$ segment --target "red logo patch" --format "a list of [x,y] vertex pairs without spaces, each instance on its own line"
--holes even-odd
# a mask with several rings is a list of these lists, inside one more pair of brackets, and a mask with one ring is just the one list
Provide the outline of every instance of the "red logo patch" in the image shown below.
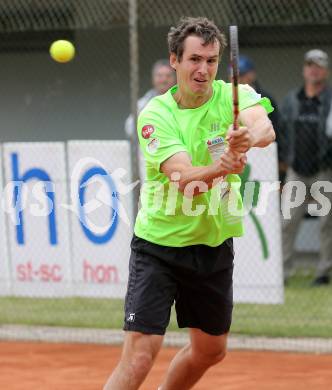
[[145,125],[142,129],[142,137],[145,139],[151,138],[150,137],[154,131],[154,127],[151,125]]

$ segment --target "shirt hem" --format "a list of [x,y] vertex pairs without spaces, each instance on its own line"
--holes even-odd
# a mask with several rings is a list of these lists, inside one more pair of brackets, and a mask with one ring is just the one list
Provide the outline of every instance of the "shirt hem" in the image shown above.
[[136,236],[157,245],[172,247],[186,247],[194,245],[204,245],[212,247],[216,247],[220,245],[228,239],[234,237],[241,237],[245,234],[244,233],[243,231],[231,232],[230,233],[225,235],[221,240],[215,243],[208,242],[204,242],[201,240],[188,242],[182,245],[180,245],[176,243],[167,241],[164,237],[156,238],[147,234],[141,234],[141,232],[137,232],[135,228],[134,232]]

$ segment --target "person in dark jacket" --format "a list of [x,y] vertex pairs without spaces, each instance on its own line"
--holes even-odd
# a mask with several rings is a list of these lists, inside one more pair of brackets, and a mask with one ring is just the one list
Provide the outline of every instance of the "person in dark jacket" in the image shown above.
[[[283,215],[283,227],[282,231],[285,280],[291,275],[293,268],[292,260],[294,244],[297,232],[304,215],[308,212],[308,202],[313,198],[318,201],[318,208],[320,219],[320,256],[313,285],[318,286],[330,283],[329,273],[332,267],[332,217],[330,209],[332,198],[332,149],[331,145],[332,131],[329,121],[332,116],[331,109],[332,90],[328,84],[329,64],[328,54],[318,48],[307,52],[304,57],[303,74],[304,83],[300,88],[290,91],[283,102],[281,110],[281,123],[279,135],[281,142],[279,159],[287,169],[286,181],[290,185],[285,185],[282,198],[289,201],[294,194],[294,187],[297,187],[296,195],[305,199],[299,206],[292,208],[289,213],[285,213],[285,202],[282,207]],[[323,202],[328,201],[327,207],[323,207]]]

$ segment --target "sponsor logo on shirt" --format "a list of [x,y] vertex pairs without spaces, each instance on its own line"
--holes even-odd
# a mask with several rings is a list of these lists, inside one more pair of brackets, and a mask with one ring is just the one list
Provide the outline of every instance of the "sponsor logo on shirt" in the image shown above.
[[209,153],[213,161],[214,161],[218,160],[225,151],[225,142],[223,137],[219,136],[211,139],[208,139],[206,142]]
[[217,138],[207,140],[207,145],[210,146],[222,143],[224,143],[224,138],[222,137],[215,137]]
[[218,122],[214,122],[216,123],[212,123],[210,127],[210,132],[216,132],[220,130],[220,123]]
[[145,139],[149,139],[152,134],[154,131],[154,127],[151,125],[145,125],[144,127],[143,125],[142,132],[142,137]]
[[156,152],[158,148],[160,143],[159,139],[155,138],[153,138],[147,146],[147,151],[152,154]]

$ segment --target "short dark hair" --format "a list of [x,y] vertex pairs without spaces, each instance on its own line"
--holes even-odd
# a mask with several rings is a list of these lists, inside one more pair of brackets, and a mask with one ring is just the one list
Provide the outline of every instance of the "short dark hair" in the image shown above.
[[187,37],[192,35],[197,36],[203,39],[204,43],[203,45],[207,45],[213,43],[217,40],[220,46],[219,56],[221,56],[223,51],[227,45],[226,37],[219,29],[214,22],[204,17],[199,17],[195,18],[191,17],[185,17],[181,19],[176,27],[171,27],[167,37],[169,52],[176,54],[178,60],[181,61],[184,49],[184,42]]

